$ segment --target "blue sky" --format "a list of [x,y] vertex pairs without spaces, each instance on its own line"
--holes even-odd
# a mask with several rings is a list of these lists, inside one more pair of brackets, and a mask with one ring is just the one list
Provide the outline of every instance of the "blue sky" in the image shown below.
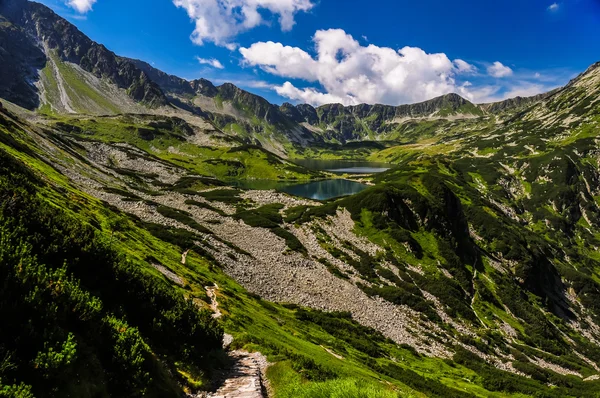
[[342,1],[338,0],[41,0],[47,5],[76,25],[81,31],[120,55],[142,59],[164,71],[188,79],[204,77],[218,84],[228,81],[265,97],[272,102],[309,102],[316,105],[329,102],[352,104],[363,102],[397,104],[421,101],[449,92],[456,92],[475,102],[487,102],[517,95],[532,95],[562,85],[600,58],[600,0],[502,0],[498,1],[446,0],[405,1],[401,0]]

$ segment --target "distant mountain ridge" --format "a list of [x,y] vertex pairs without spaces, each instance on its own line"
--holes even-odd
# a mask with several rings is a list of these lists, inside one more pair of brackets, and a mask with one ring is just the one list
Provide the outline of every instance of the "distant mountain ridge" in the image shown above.
[[306,104],[293,105],[286,102],[279,106],[270,103],[264,98],[227,83],[217,86],[203,78],[190,81],[163,72],[142,61],[118,56],[102,45],[91,40],[74,26],[44,5],[24,0],[5,0],[0,6],[0,60],[4,66],[0,74],[0,96],[25,108],[34,109],[44,106],[58,113],[116,114],[127,113],[186,112],[209,119],[215,126],[227,133],[237,135],[249,143],[260,145],[283,156],[290,150],[290,146],[324,142],[341,143],[365,140],[385,140],[396,135],[403,124],[414,121],[471,119],[506,113],[532,106],[551,97],[560,89],[527,98],[518,97],[495,103],[477,105],[454,93],[448,94],[415,104],[393,106],[380,104],[347,106],[339,104],[328,104],[316,107]]

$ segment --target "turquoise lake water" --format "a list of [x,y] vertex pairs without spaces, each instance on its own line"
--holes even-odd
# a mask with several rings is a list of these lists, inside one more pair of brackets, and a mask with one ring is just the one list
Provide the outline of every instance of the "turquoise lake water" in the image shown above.
[[[287,182],[283,182],[268,180],[239,180],[232,183],[236,187],[244,189],[261,190],[266,190],[273,189],[293,195],[316,200],[325,200],[338,197],[356,194],[367,188],[366,184],[344,179],[331,179],[329,180],[322,180],[304,183]],[[294,160],[293,162],[312,170],[320,170],[343,174],[372,174],[382,172],[391,168],[390,164],[360,161],[322,160],[304,159],[306,160]]]

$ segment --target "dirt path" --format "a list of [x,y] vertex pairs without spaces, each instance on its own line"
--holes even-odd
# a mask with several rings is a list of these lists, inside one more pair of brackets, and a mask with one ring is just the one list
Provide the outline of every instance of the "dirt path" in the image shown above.
[[343,360],[344,360],[344,357],[336,353],[330,349],[322,345],[319,346],[322,348],[331,355],[338,359]]
[[210,299],[210,307],[213,312],[212,317],[216,319],[221,318],[222,314],[218,307],[219,307],[218,300],[217,302],[216,295],[216,290],[218,290],[218,286],[215,282],[214,286],[206,286],[205,288]]
[[[233,362],[233,366],[225,376],[220,388],[214,393],[208,393],[207,398],[266,398],[266,393],[267,389],[263,380],[265,380],[264,376],[268,363],[265,356],[258,352],[250,353],[250,352],[238,350],[229,352],[228,355]],[[210,306],[213,312],[212,316],[216,319],[221,317],[222,313],[219,309],[216,293],[218,289],[218,284],[213,286],[206,286],[205,288],[210,299]],[[225,348],[232,342],[232,335],[225,334],[223,344]]]

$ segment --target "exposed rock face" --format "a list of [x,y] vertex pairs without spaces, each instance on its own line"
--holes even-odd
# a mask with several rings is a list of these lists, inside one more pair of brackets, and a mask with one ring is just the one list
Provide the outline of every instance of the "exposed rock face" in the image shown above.
[[[45,66],[46,58],[42,50],[33,44],[22,28],[14,24],[0,15],[0,66],[0,97],[4,98],[23,107],[31,109],[36,108],[39,104],[36,87],[31,83],[37,79],[37,70]],[[14,13],[14,2],[10,2],[4,5],[0,5],[0,12],[10,14]]]
[[283,115],[276,106],[273,105],[263,98],[250,93],[241,89],[230,83],[226,83],[218,87],[219,94],[223,100],[228,100],[235,104],[247,109],[251,114],[272,124],[276,124],[289,122]]
[[300,113],[302,116],[309,124],[314,125],[318,123],[318,116],[316,111],[315,108],[308,104],[299,104],[296,108]]
[[[299,144],[309,141],[321,141],[320,137],[316,136],[299,124],[305,121],[292,104],[281,107],[269,103],[266,99],[241,89],[230,83],[225,83],[220,86],[216,86],[206,79],[198,79],[189,81],[163,72],[142,61],[136,60],[129,60],[147,74],[166,94],[171,102],[194,113],[200,114],[209,118],[218,128],[229,129],[231,124],[235,124],[243,129],[248,137],[245,137],[248,143],[262,145],[260,136],[267,126],[278,132],[283,139]],[[251,120],[260,120],[263,125],[258,126]],[[265,146],[278,153],[277,149]],[[294,111],[294,115],[289,114]]]
[[448,94],[431,100],[409,105],[392,106],[377,104],[373,105],[363,104],[352,106],[344,106],[340,104],[328,104],[315,108],[307,104],[300,104],[295,107],[287,103],[283,104],[280,108],[281,112],[291,120],[297,123],[305,123],[325,130],[325,138],[334,139],[344,142],[352,140],[359,140],[370,134],[380,134],[386,131],[391,123],[403,119],[444,118],[448,117],[463,118],[476,117],[484,115],[482,109],[456,94]]
[[291,104],[287,102],[283,104],[282,104],[279,109],[287,118],[297,123],[301,123],[305,121],[303,116],[300,112],[298,108]]
[[157,84],[167,93],[173,95],[203,95],[209,97],[215,97],[219,93],[216,87],[209,81],[205,79],[198,79],[190,81],[166,73],[153,67],[149,64],[143,61],[134,59],[126,59],[149,76],[151,80]]
[[194,91],[197,93],[211,98],[216,96],[220,93],[211,81],[202,78],[191,81],[191,85]]
[[320,122],[329,123],[335,120],[336,117],[344,115],[352,115],[359,118],[365,118],[372,115],[377,115],[386,120],[391,120],[395,118],[408,117],[425,117],[434,115],[437,112],[444,110],[448,114],[458,113],[462,107],[467,107],[465,114],[480,115],[481,111],[472,103],[457,94],[448,94],[430,100],[415,104],[395,106],[377,104],[373,105],[363,104],[346,107],[340,104],[329,104],[323,105],[315,109],[309,105],[303,104],[297,107],[298,111],[305,117],[305,121],[313,124],[317,121],[313,117],[315,114]]
[[194,96],[198,95],[213,98],[219,96],[221,100],[230,102],[236,107],[270,123],[270,124],[289,123],[289,121],[279,109],[278,107],[271,104],[265,99],[241,89],[230,83],[226,83],[220,86],[216,87],[209,81],[205,79],[198,79],[190,81],[171,75],[165,73],[142,61],[136,60],[127,60],[142,70],[167,93],[173,95],[190,95]]
[[91,40],[70,23],[56,14],[46,6],[22,0],[13,0],[0,6],[0,12],[5,18],[0,29],[0,42],[2,57],[2,64],[8,66],[8,73],[0,73],[0,91],[4,96],[29,109],[35,108],[39,103],[33,83],[37,78],[35,71],[43,68],[46,63],[46,57],[39,43],[43,43],[50,51],[55,51],[62,60],[74,63],[99,78],[106,78],[120,88],[126,89],[130,97],[151,107],[155,107],[167,104],[167,100],[160,88],[142,71],[126,58],[120,58],[103,46]]

